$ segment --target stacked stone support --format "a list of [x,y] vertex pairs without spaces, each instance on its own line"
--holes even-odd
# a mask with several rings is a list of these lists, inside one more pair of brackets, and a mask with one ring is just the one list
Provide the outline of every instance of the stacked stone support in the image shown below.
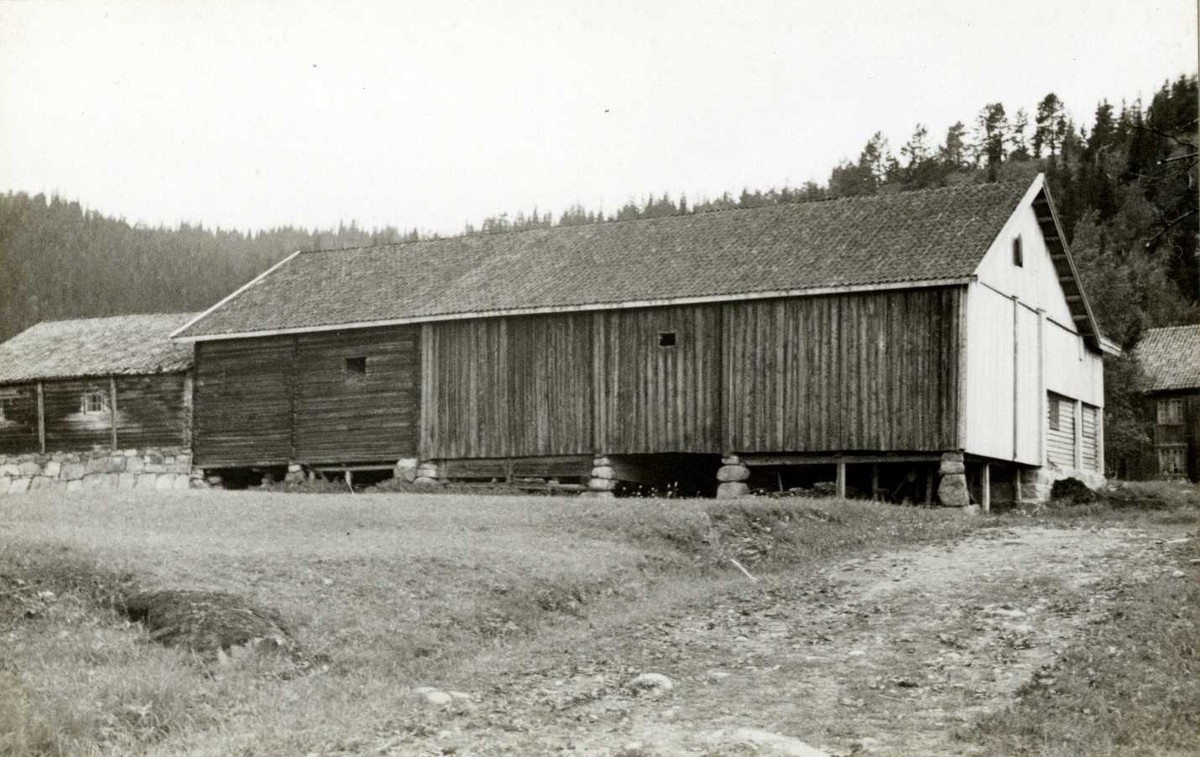
[[593,467],[591,471],[589,483],[589,491],[581,494],[581,496],[596,498],[615,498],[615,489],[618,482],[617,475],[610,458],[603,456],[593,458]]
[[306,479],[305,473],[303,467],[296,463],[290,463],[287,468],[287,471],[284,478],[284,483],[295,484],[304,483]]
[[204,487],[203,474],[192,469],[190,451],[183,448],[145,448],[113,451],[101,450],[86,452],[55,452],[44,454],[0,455],[0,495],[42,490],[75,491],[100,489],[117,490],[178,490]]
[[970,497],[965,472],[963,452],[947,452],[942,455],[939,471],[940,478],[937,490],[939,502],[944,506],[970,508]]
[[720,499],[731,499],[748,495],[750,490],[746,482],[750,477],[750,471],[736,454],[730,454],[722,457],[722,466],[717,473],[719,483],[716,496]]

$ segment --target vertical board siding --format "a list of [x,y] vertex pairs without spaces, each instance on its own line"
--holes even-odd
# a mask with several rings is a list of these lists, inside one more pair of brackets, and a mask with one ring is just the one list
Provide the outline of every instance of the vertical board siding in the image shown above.
[[[720,453],[720,368],[721,310],[719,306],[689,306],[631,310],[606,311],[603,315],[603,344],[596,346],[603,351],[603,377],[598,383],[602,387],[603,417],[608,420],[602,432],[601,452],[633,454],[671,452]],[[675,346],[660,346],[660,334],[674,333]]]
[[153,446],[183,446],[187,444],[186,435],[187,411],[185,394],[186,374],[162,374],[141,376],[119,376],[115,378],[117,401],[117,438],[119,447],[126,449]]
[[423,413],[425,427],[422,431],[422,457],[438,459],[509,456],[509,375],[505,319],[483,319],[467,321],[452,321],[433,324],[423,332],[429,336],[425,354],[430,364],[421,388],[421,400],[426,406]]
[[[419,326],[300,335],[296,337],[294,377],[294,460],[306,463],[394,460],[417,453],[418,389],[420,377]],[[347,371],[347,358],[365,358],[367,373],[360,375]]]
[[35,384],[0,386],[0,402],[3,406],[0,416],[0,454],[16,454],[38,452],[39,446],[37,391]]
[[583,454],[592,452],[592,320],[589,314],[510,318],[506,328],[510,411],[509,456],[538,456]]
[[946,288],[729,303],[723,306],[725,449],[747,452],[771,452],[942,450],[957,447],[959,346],[961,289]]
[[1098,433],[1099,429],[1098,416],[1098,408],[1084,403],[1082,409],[1081,447],[1082,457],[1082,466],[1084,470],[1101,471],[1101,462],[1099,458],[1099,444]]
[[279,464],[289,462],[292,454],[292,425],[291,376],[294,347],[293,337],[267,337],[253,339],[205,342],[197,343],[194,389],[194,459],[197,465],[210,467],[225,466]]
[[[1074,450],[1075,430],[1075,402],[1069,398],[1051,393],[1048,398],[1047,407],[1047,461],[1063,468],[1075,468]],[[1053,416],[1053,405],[1057,402],[1059,417],[1059,428],[1055,430],[1051,428],[1049,419]]]
[[78,451],[112,447],[112,419],[108,402],[102,412],[83,412],[83,394],[94,391],[100,393],[107,399],[110,393],[109,378],[102,378],[44,382],[44,396],[46,443],[46,451]]

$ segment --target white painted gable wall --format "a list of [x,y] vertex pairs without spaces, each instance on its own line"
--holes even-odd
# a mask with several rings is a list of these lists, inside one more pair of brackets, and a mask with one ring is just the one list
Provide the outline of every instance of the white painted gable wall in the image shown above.
[[[973,454],[1041,466],[1045,457],[1046,395],[1047,390],[1094,405],[1103,407],[1103,373],[1101,355],[1087,347],[1074,328],[1072,317],[1031,204],[1043,185],[1040,175],[976,269],[977,281],[968,286],[967,325],[966,451]],[[1023,243],[1024,266],[1018,267],[1013,264],[1012,239],[1019,234]]]

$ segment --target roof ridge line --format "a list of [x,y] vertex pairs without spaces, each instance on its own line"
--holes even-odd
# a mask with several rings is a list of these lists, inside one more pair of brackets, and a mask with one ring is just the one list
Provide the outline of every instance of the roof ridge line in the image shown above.
[[298,251],[301,255],[399,248],[435,242],[443,242],[481,237],[509,236],[534,232],[574,228],[635,223],[647,223],[669,219],[723,213],[731,213],[844,202],[867,202],[916,194],[934,194],[947,191],[1018,185],[1027,186],[1028,182],[1016,179],[1007,179],[1002,181],[949,185],[866,195],[852,195],[820,198],[752,207],[715,208],[710,210],[644,218],[620,219],[607,220],[589,223],[529,228],[487,233],[464,233],[425,239],[339,247],[327,247]]

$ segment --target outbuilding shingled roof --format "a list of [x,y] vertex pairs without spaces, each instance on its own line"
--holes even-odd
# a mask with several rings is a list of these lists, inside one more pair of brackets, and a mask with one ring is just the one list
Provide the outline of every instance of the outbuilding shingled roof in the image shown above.
[[1157,391],[1187,389],[1200,389],[1200,325],[1148,329],[1143,333],[1136,352],[1148,379],[1147,391]]
[[40,322],[0,345],[0,384],[88,376],[148,374],[183,371],[192,367],[194,350],[191,344],[177,344],[168,338],[171,332],[195,317],[194,313],[131,315],[100,318]]
[[298,253],[176,335],[184,338],[389,322],[575,307],[619,307],[623,304],[847,286],[882,286],[970,276],[1028,188],[1028,183],[992,183],[875,196],[446,239],[343,250]]

